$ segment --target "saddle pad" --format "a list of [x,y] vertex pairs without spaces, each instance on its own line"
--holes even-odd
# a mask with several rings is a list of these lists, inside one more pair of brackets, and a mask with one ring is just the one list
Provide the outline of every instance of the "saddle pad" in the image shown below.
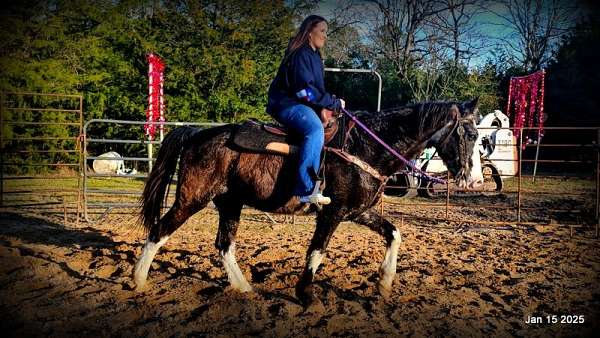
[[262,124],[252,121],[246,121],[239,125],[232,138],[230,141],[242,151],[260,153],[287,155],[294,153],[297,147],[289,145],[289,136],[277,135],[267,132],[262,128]]

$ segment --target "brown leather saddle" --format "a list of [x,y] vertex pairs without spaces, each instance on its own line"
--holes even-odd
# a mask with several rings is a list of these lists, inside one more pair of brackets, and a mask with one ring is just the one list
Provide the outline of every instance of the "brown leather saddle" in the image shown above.
[[[286,129],[279,125],[267,124],[255,121],[247,121],[239,125],[239,126],[231,141],[236,146],[242,150],[253,152],[287,155],[296,153],[298,149],[296,145],[300,141],[297,136],[288,133]],[[354,124],[351,120],[347,122],[344,118],[340,119],[332,110],[324,109],[320,112],[320,116],[325,132],[325,145],[336,148],[341,148],[346,141],[348,133]],[[338,135],[339,129],[344,129],[342,135]]]

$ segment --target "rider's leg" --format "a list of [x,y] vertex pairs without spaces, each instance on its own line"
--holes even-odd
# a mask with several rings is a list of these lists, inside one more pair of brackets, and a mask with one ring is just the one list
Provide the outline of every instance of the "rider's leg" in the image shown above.
[[287,127],[302,135],[303,139],[301,144],[299,153],[300,157],[299,165],[298,180],[294,193],[300,196],[306,196],[312,194],[315,183],[313,176],[319,170],[320,164],[320,156],[324,141],[324,130],[319,118],[312,108],[302,104],[298,104],[281,111],[278,115],[278,120]]

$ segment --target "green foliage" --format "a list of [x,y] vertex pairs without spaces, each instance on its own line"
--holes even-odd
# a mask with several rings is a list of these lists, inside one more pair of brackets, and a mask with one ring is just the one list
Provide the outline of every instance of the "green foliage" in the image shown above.
[[[492,63],[470,69],[462,65],[455,69],[449,61],[441,70],[436,79],[429,84],[433,87],[431,100],[455,100],[464,101],[479,97],[480,107],[480,113],[486,114],[500,108],[502,100],[499,90],[499,75]],[[326,79],[328,89],[346,99],[348,105],[351,109],[368,110],[375,110],[377,103],[377,80],[374,76],[367,74],[354,75],[333,73],[328,73]],[[411,77],[414,83],[408,83],[396,75],[393,65],[385,60],[381,60],[377,69],[383,78],[382,99],[381,109],[400,106],[412,102],[424,100],[415,96],[415,85],[426,82],[426,78],[431,75],[424,70],[417,68],[411,69]],[[368,68],[368,62],[359,58],[353,58],[354,65],[362,63],[358,68]],[[347,68],[346,64],[336,65],[330,57],[326,62],[327,66]]]
[[[11,3],[7,5],[0,21],[0,37],[3,41],[0,53],[0,90],[71,94],[80,93],[84,98],[84,120],[99,118],[140,121],[145,119],[147,104],[147,66],[146,55],[151,52],[160,55],[166,62],[164,89],[168,121],[205,121],[234,122],[249,118],[265,119],[266,92],[294,26],[295,13],[281,1],[171,1],[165,2],[130,0],[126,1],[92,0],[62,1]],[[88,134],[110,138],[141,139],[140,125],[124,129],[94,124]],[[97,145],[89,151],[95,155],[108,150],[121,151],[131,156],[145,152],[141,146]],[[20,136],[34,135],[32,130],[20,130]],[[8,135],[13,131],[5,127],[4,134]],[[54,135],[60,131],[45,129]]]

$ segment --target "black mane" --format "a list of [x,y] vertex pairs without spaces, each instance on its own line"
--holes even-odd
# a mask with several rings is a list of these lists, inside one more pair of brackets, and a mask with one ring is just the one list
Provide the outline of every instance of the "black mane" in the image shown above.
[[[362,122],[389,145],[410,159],[419,155],[425,146],[424,142],[436,131],[447,123],[453,106],[461,107],[463,103],[454,101],[432,101],[410,104],[405,106],[390,108],[377,112],[361,111],[354,113],[358,120]],[[348,146],[348,151],[366,161],[379,170],[387,174],[396,171],[401,164],[396,158],[392,156],[370,136],[359,127],[355,127],[351,135]]]
[[443,124],[448,117],[449,114],[453,105],[462,106],[462,102],[452,101],[429,101],[427,102],[420,102],[398,107],[388,108],[381,111],[380,112],[370,113],[371,120],[384,119],[391,115],[399,117],[413,118],[418,121],[419,128],[417,129],[419,133],[424,132],[428,127]]

